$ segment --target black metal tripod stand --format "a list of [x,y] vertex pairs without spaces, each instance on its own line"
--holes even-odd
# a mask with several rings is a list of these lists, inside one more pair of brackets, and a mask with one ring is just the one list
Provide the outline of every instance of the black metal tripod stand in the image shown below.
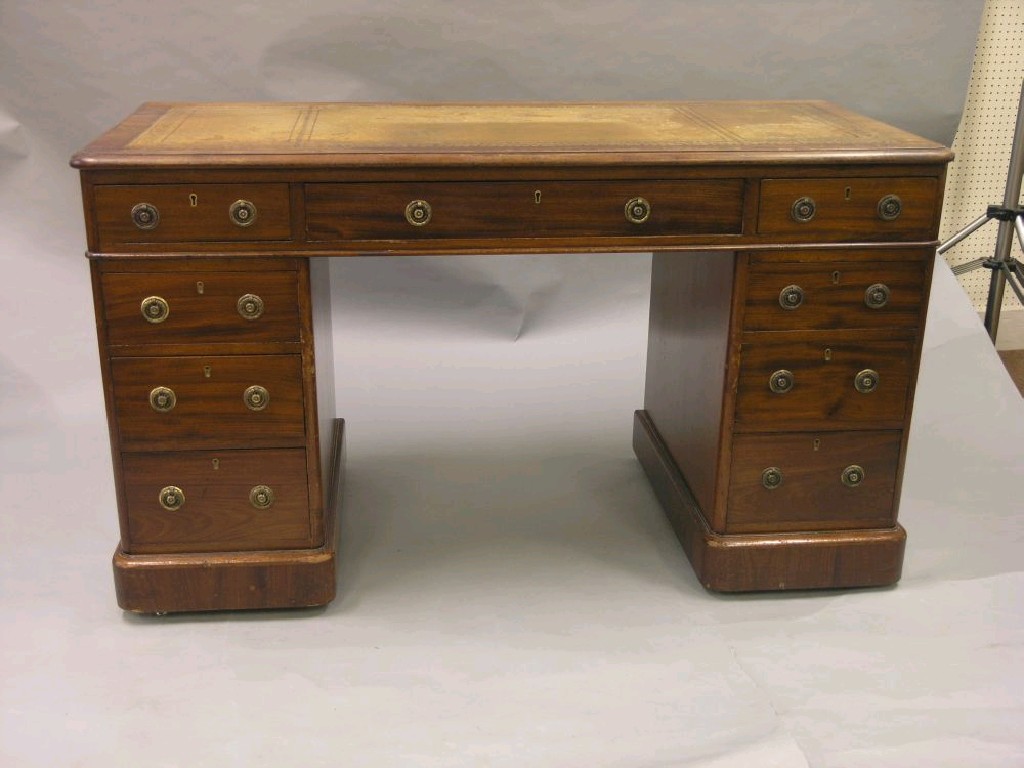
[[980,267],[991,269],[991,276],[984,325],[992,341],[996,340],[1005,287],[1008,283],[1020,301],[1024,305],[1024,265],[1010,254],[1015,233],[1024,250],[1024,208],[1020,204],[1020,197],[1024,175],[1024,83],[1022,86],[1006,187],[1002,206],[989,205],[986,212],[940,245],[936,252],[942,255],[992,219],[997,220],[999,224],[995,254],[992,258],[979,258],[953,268],[953,273],[958,275]]

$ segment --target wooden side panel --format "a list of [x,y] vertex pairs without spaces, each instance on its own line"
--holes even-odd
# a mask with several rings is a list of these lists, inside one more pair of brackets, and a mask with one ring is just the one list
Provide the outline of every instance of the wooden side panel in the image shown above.
[[[330,475],[332,459],[331,455],[332,425],[337,419],[337,411],[335,387],[335,365],[333,349],[331,293],[329,259],[310,259],[309,269],[314,355],[315,359],[314,382],[320,455],[320,472],[325,500],[330,492],[327,481]],[[339,483],[343,483],[344,477],[339,477]]]
[[673,460],[685,477],[703,513],[710,521],[715,507],[719,456],[725,442],[721,433],[725,402],[734,264],[734,254],[726,252],[666,252],[653,255],[649,337],[645,395],[645,409],[661,435]]

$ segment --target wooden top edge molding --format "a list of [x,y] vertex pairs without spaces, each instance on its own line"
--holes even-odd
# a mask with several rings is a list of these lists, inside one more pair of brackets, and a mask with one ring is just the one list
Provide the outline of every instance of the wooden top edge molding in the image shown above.
[[801,162],[903,163],[946,162],[953,156],[946,147],[823,101],[699,101],[687,102],[527,103],[426,104],[398,103],[149,103],[73,156],[71,163],[76,168],[157,167],[247,167],[489,165],[695,164]]

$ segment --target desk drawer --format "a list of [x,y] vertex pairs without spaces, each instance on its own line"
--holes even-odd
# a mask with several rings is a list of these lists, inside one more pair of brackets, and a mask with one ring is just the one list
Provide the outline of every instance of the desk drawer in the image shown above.
[[749,266],[744,323],[745,330],[800,330],[856,328],[875,329],[916,328],[920,323],[927,266],[922,261],[898,262],[857,262],[823,261],[815,263],[755,262]]
[[152,451],[209,448],[287,447],[304,445],[305,437],[301,357],[297,355],[256,355],[250,356],[209,356],[116,358],[111,361],[115,413],[121,436],[121,449],[128,451]]
[[96,223],[101,247],[135,244],[258,241],[282,241],[291,239],[289,185],[284,183],[244,184],[196,184],[102,185],[94,189]]
[[755,334],[742,342],[735,416],[737,430],[746,431],[763,429],[782,430],[851,428],[901,425],[906,414],[907,396],[913,368],[914,344],[912,339],[894,340],[836,341],[823,334],[820,341],[796,341],[763,334]]
[[257,342],[299,342],[300,338],[297,273],[293,271],[225,272],[189,272],[186,265],[183,272],[105,273],[102,277],[103,310],[107,325],[108,344],[113,345],[140,344],[191,344]]
[[186,552],[295,548],[312,546],[309,513],[305,451],[301,449],[286,450],[222,451],[157,454],[123,454],[122,465],[128,525],[125,547],[129,553]]
[[902,431],[834,432],[736,436],[733,445],[726,526],[727,533],[761,533],[798,530],[829,530],[890,527],[894,524],[894,501]]
[[936,177],[906,178],[853,178],[767,179],[762,181],[758,226],[758,233],[791,235],[808,234],[824,240],[893,241],[930,238],[934,236],[939,210],[940,189]]
[[737,234],[742,230],[743,184],[739,179],[679,181],[632,180],[589,182],[580,181],[493,182],[322,183],[306,185],[306,231],[310,241],[462,239],[517,238],[550,238],[564,236],[606,237]]

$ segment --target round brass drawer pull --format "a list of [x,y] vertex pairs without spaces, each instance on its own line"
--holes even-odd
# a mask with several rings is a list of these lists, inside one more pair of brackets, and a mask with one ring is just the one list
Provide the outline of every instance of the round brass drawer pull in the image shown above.
[[902,211],[902,201],[898,196],[890,194],[881,198],[877,207],[877,212],[880,219],[884,221],[892,221],[898,218]]
[[272,489],[266,485],[257,485],[250,490],[249,497],[250,502],[253,507],[260,510],[264,510],[270,508],[274,502],[274,494]]
[[772,490],[777,488],[781,485],[783,477],[781,469],[777,467],[769,467],[763,470],[761,478],[763,486],[767,489]]
[[625,206],[625,217],[628,222],[635,224],[641,224],[648,220],[651,214],[651,205],[644,197],[634,197],[627,202]]
[[866,394],[874,392],[878,388],[880,381],[880,377],[878,372],[871,369],[864,369],[857,374],[854,381],[855,388],[858,392]]
[[152,408],[156,411],[162,413],[166,413],[172,410],[176,404],[176,396],[174,392],[171,388],[163,386],[158,386],[151,390],[149,397],[149,401]]
[[405,213],[406,220],[413,226],[425,226],[431,219],[432,213],[432,209],[429,203],[424,200],[413,200],[406,206]]
[[144,299],[141,303],[141,312],[146,321],[153,324],[158,324],[164,322],[169,315],[169,305],[167,301],[161,297],[157,296],[151,296]]
[[256,320],[263,314],[265,306],[264,302],[260,296],[253,294],[245,294],[239,298],[236,305],[239,315],[247,320]]
[[262,411],[269,405],[269,393],[267,389],[258,385],[252,385],[246,389],[243,395],[243,399],[247,408],[253,411]]
[[791,208],[791,216],[793,220],[799,223],[805,223],[810,221],[814,218],[816,211],[816,203],[811,197],[801,197],[794,202]]
[[181,488],[172,485],[162,488],[159,494],[159,503],[165,509],[169,511],[174,511],[180,509],[183,505],[185,501],[185,497]]
[[256,207],[251,201],[240,199],[230,205],[229,210],[229,217],[232,223],[240,227],[248,227],[254,224],[257,218],[257,211]]
[[131,211],[131,218],[136,227],[141,230],[150,230],[154,229],[158,226],[160,219],[160,215],[158,209],[152,204],[143,202],[135,205]]
[[803,304],[804,297],[804,293],[801,287],[794,284],[783,288],[779,295],[779,303],[783,310],[794,310]]
[[855,487],[862,483],[865,476],[864,469],[858,465],[850,465],[843,470],[842,475],[842,483],[848,487]]
[[890,289],[885,284],[877,283],[868,287],[865,292],[864,301],[866,306],[871,309],[879,309],[886,306],[890,298]]
[[769,379],[769,386],[772,392],[778,394],[783,394],[789,392],[793,387],[795,383],[795,378],[792,372],[784,369],[780,369],[772,373]]

